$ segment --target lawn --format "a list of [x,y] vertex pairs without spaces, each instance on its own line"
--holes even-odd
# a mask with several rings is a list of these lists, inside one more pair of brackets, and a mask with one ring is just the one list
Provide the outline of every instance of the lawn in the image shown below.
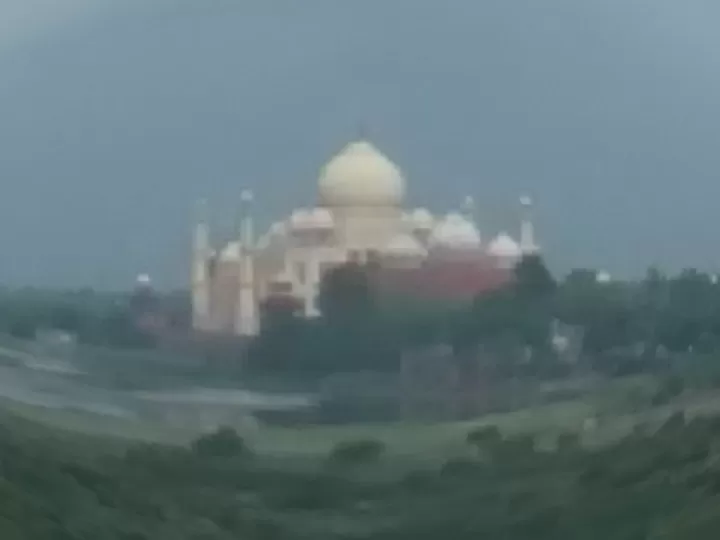
[[[581,432],[584,443],[594,445],[610,442],[630,433],[638,423],[658,423],[680,407],[690,415],[720,412],[720,395],[713,393],[697,393],[686,396],[670,405],[634,412],[624,405],[632,394],[650,385],[647,379],[627,379],[589,392],[581,398],[518,410],[513,412],[487,415],[475,420],[458,422],[359,424],[340,426],[316,426],[282,427],[262,425],[246,426],[238,429],[249,444],[259,452],[268,456],[309,458],[326,455],[339,441],[373,439],[382,441],[386,446],[388,455],[404,458],[422,458],[434,461],[467,454],[466,436],[469,431],[482,425],[497,425],[505,435],[530,433],[536,436],[540,445],[551,444],[560,432]],[[171,444],[185,444],[199,434],[198,429],[138,418],[126,418],[73,409],[56,409],[1,399],[0,406],[6,413],[54,427],[62,431],[109,438],[119,441],[141,441]],[[586,419],[596,417],[601,419],[592,430],[584,429]]]

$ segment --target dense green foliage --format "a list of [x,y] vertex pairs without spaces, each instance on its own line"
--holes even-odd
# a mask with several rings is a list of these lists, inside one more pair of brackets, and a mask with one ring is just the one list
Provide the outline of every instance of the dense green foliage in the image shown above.
[[332,451],[328,459],[328,463],[332,465],[348,466],[375,463],[379,460],[385,449],[383,444],[379,441],[373,440],[361,440],[357,441],[348,441],[337,444]]
[[554,280],[539,257],[525,257],[515,268],[514,277],[505,287],[472,299],[463,305],[423,305],[408,299],[376,297],[371,286],[372,270],[353,264],[329,272],[322,286],[322,318],[310,321],[291,314],[280,314],[268,320],[252,349],[249,361],[250,369],[299,373],[374,370],[396,371],[401,351],[415,346],[441,343],[450,344],[458,351],[479,347],[501,351],[521,347],[532,348],[534,372],[556,374],[551,339],[553,326],[557,321],[583,330],[582,349],[587,357],[603,359],[600,369],[610,373],[623,372],[622,355],[652,360],[660,353],[714,353],[720,344],[720,285],[714,277],[694,270],[687,270],[668,278],[653,269],[640,281],[610,281],[598,279],[595,270],[575,270],[559,283]]
[[[0,332],[24,339],[33,339],[39,330],[60,330],[75,335],[81,343],[124,349],[150,348],[156,345],[156,337],[138,326],[138,315],[146,307],[133,305],[139,299],[135,293],[102,293],[89,289],[81,290],[59,291],[27,288],[14,290],[0,289]],[[174,293],[164,295],[159,299],[150,298],[150,303],[165,304],[163,310],[171,313],[176,319],[182,319],[187,309],[185,295]]]
[[[642,281],[602,281],[593,270],[575,270],[556,283],[539,257],[525,257],[515,269],[514,279],[505,287],[474,299],[468,298],[466,304],[427,304],[408,298],[377,297],[372,288],[372,268],[351,264],[329,271],[321,285],[319,303],[323,317],[307,321],[294,312],[277,309],[264,317],[262,334],[254,341],[248,361],[249,370],[313,375],[344,371],[396,371],[401,352],[409,347],[445,343],[461,350],[481,345],[485,347],[530,346],[537,361],[553,360],[548,341],[555,320],[584,329],[583,351],[592,357],[621,349],[632,349],[652,358],[658,351],[714,353],[720,344],[720,285],[713,276],[689,269],[669,278],[652,269]],[[102,294],[90,290],[59,292],[25,289],[21,290],[0,290],[0,332],[31,338],[37,329],[56,328],[76,334],[81,342],[120,348],[153,347],[155,338],[138,327],[133,294]],[[187,296],[176,293],[152,299],[156,308],[173,314],[180,326],[187,324]]]
[[699,540],[715,538],[720,520],[718,509],[720,486],[720,436],[717,419],[697,419],[687,422],[679,412],[654,433],[639,432],[612,446],[593,450],[582,449],[575,434],[560,434],[556,451],[537,451],[532,435],[505,436],[491,427],[468,433],[468,444],[480,451],[473,457],[451,460],[438,469],[411,470],[395,457],[382,454],[382,444],[370,440],[340,444],[327,461],[294,466],[254,455],[230,429],[199,439],[189,449],[142,445],[121,452],[92,450],[89,441],[42,430],[3,426],[0,430],[0,538],[11,540],[120,539],[125,540],[359,538],[371,539],[504,538],[510,540],[607,539]]

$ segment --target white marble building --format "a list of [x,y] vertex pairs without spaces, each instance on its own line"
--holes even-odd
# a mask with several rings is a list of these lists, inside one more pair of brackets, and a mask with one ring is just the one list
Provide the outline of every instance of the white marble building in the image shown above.
[[317,301],[320,281],[325,270],[350,260],[365,261],[372,256],[382,264],[395,268],[418,268],[434,258],[483,257],[502,268],[509,268],[525,253],[537,251],[530,217],[531,201],[526,197],[521,198],[522,215],[519,219],[519,238],[517,242],[508,232],[501,232],[485,243],[475,222],[473,200],[469,196],[459,210],[438,216],[423,208],[407,209],[403,207],[406,191],[406,182],[399,168],[370,142],[362,140],[348,144],[321,169],[318,181],[318,202],[316,207],[297,209],[256,238],[254,230],[252,193],[245,191],[242,195],[242,217],[239,238],[220,246],[212,246],[206,210],[199,216],[195,229],[193,247],[192,278],[193,325],[197,331],[253,335],[258,331],[260,305],[271,295],[291,295],[299,300],[307,317],[318,315]]

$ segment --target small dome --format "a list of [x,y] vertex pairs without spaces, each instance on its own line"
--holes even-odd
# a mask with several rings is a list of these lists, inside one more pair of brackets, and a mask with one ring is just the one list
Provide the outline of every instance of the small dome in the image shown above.
[[229,242],[222,250],[220,254],[220,261],[223,262],[238,261],[241,257],[241,247],[239,242],[235,241],[233,242]]
[[285,222],[275,222],[270,226],[268,233],[273,236],[280,236],[285,234],[287,228]]
[[427,251],[417,239],[412,234],[400,234],[392,238],[384,250],[384,253],[394,256],[423,257],[427,255]]
[[518,243],[505,233],[501,233],[493,239],[488,248],[488,252],[493,256],[505,258],[518,258],[523,254]]
[[312,212],[312,224],[314,228],[321,229],[332,229],[334,226],[334,219],[332,213],[326,208],[318,207],[320,208],[315,208]]
[[434,227],[430,239],[431,244],[444,247],[458,249],[475,249],[480,247],[481,241],[480,233],[475,224],[460,214],[456,213],[450,213],[443,218],[441,222]]
[[397,206],[402,202],[405,192],[405,182],[399,169],[394,163],[370,143],[366,141],[358,141],[350,144],[328,162],[322,169],[318,183],[320,199],[324,205],[331,207],[380,207]]
[[312,212],[310,209],[302,208],[293,211],[290,218],[289,222],[292,229],[305,229],[309,227],[311,223],[312,219]]
[[431,213],[427,209],[423,208],[416,208],[410,215],[410,219],[412,224],[416,229],[421,230],[431,230],[433,227],[435,221]]

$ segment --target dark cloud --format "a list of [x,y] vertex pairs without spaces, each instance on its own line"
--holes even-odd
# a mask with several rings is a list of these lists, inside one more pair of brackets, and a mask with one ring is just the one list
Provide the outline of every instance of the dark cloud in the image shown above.
[[720,13],[714,2],[668,0],[581,2],[576,0],[454,1],[279,2],[181,1],[113,3],[91,15],[81,9],[57,23],[37,25],[34,38],[0,52],[0,247],[5,254],[0,280],[16,283],[128,285],[137,271],[150,271],[156,282],[175,286],[186,281],[190,206],[195,198],[205,195],[216,205],[219,224],[229,228],[234,203],[245,185],[255,188],[263,220],[313,199],[316,170],[330,153],[354,135],[358,121],[407,172],[412,201],[444,210],[473,193],[486,230],[512,224],[514,199],[520,191],[530,191],[537,201],[539,234],[554,266],[599,265],[618,273],[638,272],[647,265],[716,267],[713,223],[720,186],[716,181],[720,160],[714,146],[720,135],[720,78],[715,51],[720,41],[710,24]]

